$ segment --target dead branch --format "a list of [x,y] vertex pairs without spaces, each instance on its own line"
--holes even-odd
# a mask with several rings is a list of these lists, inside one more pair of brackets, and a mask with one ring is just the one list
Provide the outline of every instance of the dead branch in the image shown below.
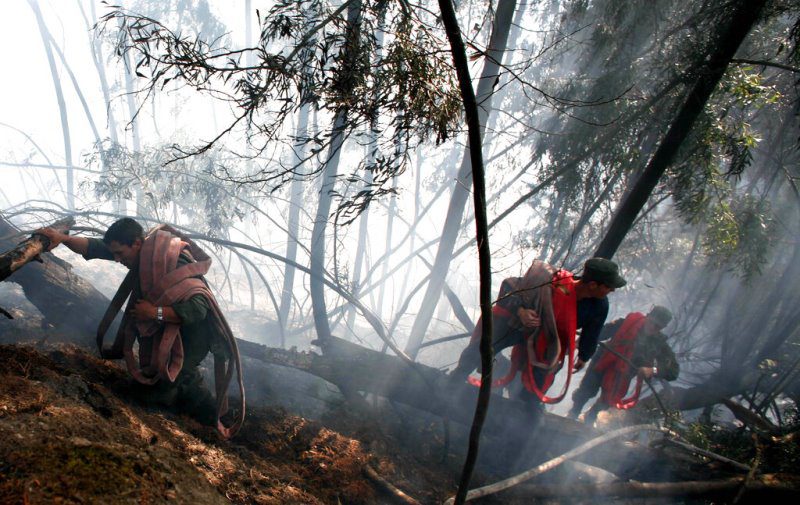
[[[39,255],[46,251],[51,242],[46,236],[38,234],[33,234],[14,248],[0,255],[0,281],[4,280],[27,263],[39,257]],[[51,227],[65,234],[74,223],[74,218],[68,217],[52,223]]]
[[[600,496],[612,496],[624,498],[687,497],[698,497],[715,498],[724,502],[733,498],[737,491],[745,482],[745,476],[715,481],[653,482],[623,482],[596,484],[544,485],[530,485],[524,487],[525,497],[548,498],[566,497],[575,498],[588,498]],[[746,484],[744,491],[746,496],[768,494],[772,497],[782,497],[787,504],[792,497],[795,501],[800,493],[800,482],[797,478],[785,475],[767,474],[756,477]]]
[[718,454],[675,439],[666,438],[662,441],[696,454],[725,463],[745,472],[749,472],[752,467]]
[[747,426],[775,435],[780,433],[780,429],[767,419],[739,404],[729,399],[723,399],[722,402],[734,415],[737,419]]
[[408,495],[398,488],[382,477],[369,465],[365,465],[363,468],[364,475],[380,487],[384,491],[401,503],[408,505],[420,505],[420,502]]
[[[514,486],[546,472],[606,442],[629,434],[641,431],[663,431],[663,429],[653,424],[646,424],[627,427],[609,432],[567,452],[520,474],[496,483],[469,491],[466,496],[467,501],[496,493]],[[452,497],[445,501],[445,505],[451,505],[455,502]]]

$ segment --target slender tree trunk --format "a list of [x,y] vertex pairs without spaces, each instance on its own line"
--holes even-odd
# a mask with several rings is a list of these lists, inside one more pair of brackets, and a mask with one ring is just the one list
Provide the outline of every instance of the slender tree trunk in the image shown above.
[[[125,65],[125,75],[126,103],[128,108],[130,132],[131,132],[132,151],[138,155],[141,151],[141,144],[138,123],[138,112],[134,96],[135,92],[135,88],[133,80],[133,74],[134,70],[131,63],[129,53],[125,52],[123,57]],[[143,196],[141,185],[136,185],[134,189],[135,207],[135,213],[137,216],[150,217],[145,213]]]
[[607,258],[613,257],[639,212],[646,203],[661,177],[672,162],[680,147],[723,75],[728,64],[756,21],[766,0],[741,0],[735,4],[728,22],[719,28],[721,36],[706,60],[695,84],[655,153],[628,195],[620,204],[603,239],[594,255]]
[[[362,267],[365,261],[367,242],[367,236],[369,223],[370,207],[364,209],[359,217],[359,232],[358,237],[352,277],[353,287],[353,296],[358,299],[362,281]],[[346,322],[348,328],[353,328],[354,326],[356,312],[354,308],[350,307],[348,311]],[[365,189],[372,183],[372,172],[368,171],[364,184]],[[377,312],[380,313],[379,307]]]
[[[319,201],[311,238],[311,250],[310,267],[312,274],[310,281],[310,291],[312,302],[312,310],[318,338],[323,346],[331,337],[331,330],[328,318],[324,292],[323,278],[325,269],[325,235],[332,202],[331,192],[335,185],[341,151],[344,143],[348,112],[347,108],[342,108],[337,112],[334,122],[328,157],[323,171]],[[348,30],[348,37],[356,41],[359,34],[361,19],[361,1],[357,0],[348,6],[347,12]]]
[[[300,173],[294,175],[290,188],[290,193],[287,224],[287,239],[286,258],[296,262],[299,237],[299,218],[303,199],[304,187],[302,175],[303,169],[303,161],[306,152],[304,140],[308,135],[309,105],[303,105],[299,112],[297,131],[297,138],[301,139],[295,146],[295,151],[294,170]],[[296,270],[291,264],[287,263],[284,270],[284,279],[278,316],[280,324],[288,325],[290,315]]]
[[[95,4],[90,1],[91,15],[91,22],[86,15],[81,1],[78,0],[78,4],[85,23],[90,45],[92,60],[97,71],[104,103],[106,107],[107,117],[107,129],[108,135],[114,145],[119,143],[117,130],[118,128],[111,100],[110,92],[104,64],[105,59],[103,53],[101,40],[95,36],[92,28],[97,19],[95,9]],[[114,207],[115,213],[124,215],[127,212],[125,198],[119,198],[114,203]],[[104,168],[107,166],[105,159],[105,152],[101,146],[97,146],[101,151],[101,161]]]
[[[444,224],[439,246],[434,262],[433,271],[417,316],[413,324],[405,351],[413,358],[416,354],[428,328],[435,309],[441,296],[457,238],[461,228],[461,222],[472,183],[472,166],[470,156],[465,153],[454,187]],[[479,137],[483,134],[492,101],[492,95],[500,70],[500,64],[506,51],[506,43],[516,5],[516,0],[500,0],[498,4],[483,70],[478,85],[476,100],[478,107]],[[473,152],[472,145],[468,144],[469,152]]]
[[[396,195],[393,193],[390,197],[389,206],[387,212],[386,234],[384,248],[388,252],[392,247],[392,239],[397,203]],[[384,281],[380,286],[378,298],[378,303],[375,309],[379,314],[383,314],[386,289],[388,283]],[[389,267],[389,260],[391,256],[386,258],[383,264],[381,276],[386,280]],[[397,186],[397,177],[393,182],[393,191]]]
[[50,69],[59,109],[64,147],[65,163],[67,167],[66,173],[67,193],[66,197],[67,207],[70,210],[74,210],[74,180],[71,139],[69,122],[65,99],[58,72],[50,43],[51,37],[46,26],[37,1],[33,0],[28,0],[30,5],[36,18]]
[[[480,435],[487,414],[491,390],[493,358],[492,339],[492,305],[490,252],[486,206],[485,179],[482,152],[482,131],[485,124],[486,114],[481,118],[478,105],[489,107],[490,101],[488,92],[484,102],[479,103],[473,90],[466,52],[460,29],[451,0],[439,0],[442,21],[450,44],[452,56],[457,75],[468,127],[469,150],[473,189],[473,198],[477,243],[479,256],[480,292],[479,296],[482,320],[482,332],[480,344],[482,381],[469,438],[469,446],[455,500],[456,505],[464,503],[478,454]],[[501,40],[504,48],[511,19],[516,6],[516,0],[501,1],[498,6],[488,53],[499,47],[494,37],[496,29],[502,32]],[[503,56],[498,56],[494,64],[501,62]],[[451,245],[448,255],[453,254]]]

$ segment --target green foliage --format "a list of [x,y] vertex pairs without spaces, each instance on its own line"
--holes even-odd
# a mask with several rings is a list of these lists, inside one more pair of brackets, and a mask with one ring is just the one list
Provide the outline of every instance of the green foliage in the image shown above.
[[251,201],[253,191],[247,186],[224,180],[232,170],[220,150],[211,150],[190,159],[174,160],[174,146],[157,146],[133,152],[118,144],[107,142],[98,146],[98,150],[87,157],[88,164],[97,168],[103,174],[87,188],[100,200],[140,199],[139,213],[162,222],[176,222],[181,217],[189,228],[203,231],[211,236],[226,237],[230,227],[257,208]]
[[[202,154],[237,126],[244,129],[255,156],[271,152],[276,141],[295,146],[306,143],[315,156],[326,149],[337,132],[330,127],[309,138],[294,137],[284,125],[305,104],[347,118],[341,133],[362,143],[375,145],[373,161],[342,178],[351,182],[359,180],[358,170],[371,170],[373,183],[352,201],[345,198],[340,205],[361,210],[371,198],[390,192],[389,182],[404,169],[412,139],[421,142],[431,138],[441,143],[459,128],[461,112],[460,95],[443,36],[431,12],[411,12],[407,3],[363,0],[341,5],[342,11],[321,0],[279,0],[262,19],[258,46],[235,51],[219,45],[215,39],[181,36],[158,20],[119,9],[106,14],[99,25],[101,31],[115,32],[117,55],[131,54],[136,62],[136,74],[147,81],[146,88],[150,94],[168,83],[187,86],[230,101],[238,113],[238,119],[213,140],[183,154]],[[238,182],[268,184],[271,192],[296,177],[298,167],[261,162],[258,171],[239,178]],[[253,65],[242,64],[243,60],[255,60]]]
[[735,199],[731,202],[721,202],[708,217],[708,226],[703,245],[706,254],[710,257],[712,264],[718,267],[726,267],[739,273],[743,278],[748,279],[761,272],[761,267],[765,264],[769,250],[775,241],[776,223],[769,202],[746,195]]

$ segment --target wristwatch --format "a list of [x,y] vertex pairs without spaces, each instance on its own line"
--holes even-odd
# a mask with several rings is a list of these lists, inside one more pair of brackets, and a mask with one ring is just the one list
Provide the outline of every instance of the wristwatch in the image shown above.
[[163,314],[163,307],[159,306],[157,308],[157,319],[159,322],[163,322],[164,321]]

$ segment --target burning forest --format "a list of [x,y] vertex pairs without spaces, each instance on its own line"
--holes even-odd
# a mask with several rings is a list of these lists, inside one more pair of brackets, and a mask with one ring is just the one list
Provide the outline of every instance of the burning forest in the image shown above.
[[184,503],[289,504],[746,503],[797,500],[800,493],[800,296],[793,288],[800,283],[800,4],[797,0],[635,1],[275,0],[191,0],[58,3],[20,0],[3,4],[0,33],[8,53],[8,77],[0,85],[0,363],[0,503]]

